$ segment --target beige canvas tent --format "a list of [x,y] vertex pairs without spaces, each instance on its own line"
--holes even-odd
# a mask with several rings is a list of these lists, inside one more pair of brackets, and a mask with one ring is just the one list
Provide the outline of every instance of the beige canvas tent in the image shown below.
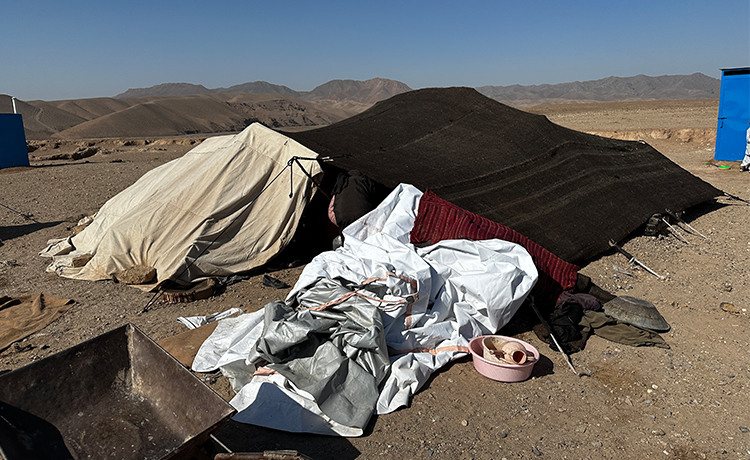
[[[300,165],[313,177],[323,175],[316,161],[292,162],[295,157],[316,158],[317,154],[285,136],[256,123],[238,134],[209,138],[186,154],[147,173],[135,183],[108,201],[98,212],[89,226],[75,237],[46,249],[45,254],[55,256],[49,270],[70,278],[93,280],[110,279],[117,273],[136,265],[155,267],[158,281],[173,280],[185,285],[206,277],[226,276],[250,270],[263,265],[286,246],[293,236],[303,211],[315,192],[313,183]],[[78,267],[74,260],[85,260],[89,254],[91,258],[85,265]]]

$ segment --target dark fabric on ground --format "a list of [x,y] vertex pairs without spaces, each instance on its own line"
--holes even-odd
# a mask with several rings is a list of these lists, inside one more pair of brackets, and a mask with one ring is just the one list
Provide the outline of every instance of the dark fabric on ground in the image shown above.
[[[569,342],[564,342],[555,335],[555,338],[560,342],[564,352],[570,355],[578,352],[584,349],[588,339],[591,334],[589,330],[586,335],[579,334],[579,339]],[[532,330],[540,340],[549,345],[550,349],[556,352],[559,350],[551,339],[548,330],[540,323],[533,326]]]
[[607,302],[617,297],[594,284],[588,276],[584,275],[579,272],[573,293],[582,293],[591,295],[599,301],[602,305]]
[[286,134],[321,155],[333,157],[332,166],[345,170],[358,169],[380,183],[390,187],[409,182],[422,190],[429,188],[446,200],[486,218],[512,228],[568,262],[581,266],[609,248],[608,240],[619,241],[648,220],[651,215],[667,208],[677,212],[720,195],[720,191],[684,170],[645,143],[609,139],[578,132],[553,124],[544,117],[511,108],[486,97],[471,88],[435,88],[406,92],[379,103],[360,114],[330,126],[313,130]]
[[505,226],[481,217],[444,200],[428,189],[420,199],[417,215],[410,237],[412,244],[432,245],[446,239],[460,239],[483,240],[495,238],[519,244],[529,252],[539,273],[539,278],[533,289],[532,293],[542,309],[549,311],[564,291],[570,291],[576,286],[578,267],[564,261],[523,235]]
[[[636,347],[641,346],[652,346],[662,348],[670,348],[661,335],[655,332],[629,324],[621,322],[602,312],[587,310],[580,317],[575,309],[580,309],[580,305],[568,305],[565,311],[555,310],[550,320],[556,338],[566,353],[571,354],[584,349],[589,337],[593,334],[613,342]],[[557,347],[553,343],[546,328],[541,324],[537,324],[532,328],[538,338],[548,344],[552,350],[557,351]],[[578,335],[572,335],[573,328],[570,324],[570,320],[578,317],[581,319],[578,325]]]
[[563,292],[559,298],[555,306],[555,309],[562,309],[571,304],[581,305],[582,311],[601,311],[603,307],[601,302],[593,295],[581,293],[572,294],[568,292]]
[[610,341],[635,347],[642,346],[653,346],[661,348],[670,348],[664,339],[658,333],[629,324],[621,322],[602,312],[586,311],[580,323],[582,327],[581,334],[585,337],[592,333]]
[[[592,311],[602,311],[602,304],[594,296],[587,294],[572,294],[568,292],[563,292],[555,305],[554,309],[550,315],[549,322],[552,332],[560,343],[564,350],[568,354],[577,352],[583,349],[591,331],[589,331],[582,335],[580,323],[584,317],[585,312]],[[551,344],[551,348],[556,350],[555,346]],[[534,331],[539,335],[539,331]]]
[[552,329],[552,332],[561,344],[579,340],[582,338],[580,331],[579,323],[583,317],[584,313],[583,309],[580,304],[574,303],[568,303],[559,309],[555,309],[550,316],[549,323]]

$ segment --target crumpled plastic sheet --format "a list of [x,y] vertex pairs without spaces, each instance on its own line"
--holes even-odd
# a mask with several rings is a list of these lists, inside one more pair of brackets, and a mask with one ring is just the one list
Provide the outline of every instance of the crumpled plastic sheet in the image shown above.
[[216,321],[236,315],[242,312],[242,309],[235,307],[222,312],[216,312],[212,314],[203,316],[179,317],[178,316],[177,321],[184,325],[189,329],[194,329],[212,322]]
[[[321,312],[307,308],[295,309],[296,303],[275,302],[265,306],[264,332],[247,361],[253,363],[265,361],[270,362],[265,367],[283,375],[298,388],[311,395],[323,413],[341,425],[363,427],[367,424],[379,395],[378,386],[388,372],[389,358],[384,336],[381,317],[377,307],[369,301],[358,296],[347,296],[351,291],[332,280],[320,279],[312,288],[304,293],[307,302],[314,302],[316,307],[342,295],[347,298]],[[310,298],[311,294],[318,298],[318,302]],[[367,291],[368,296],[375,294]]]
[[[278,318],[279,311],[299,306],[302,310],[287,310],[280,317],[313,315],[322,302],[333,300],[355,290],[372,277],[379,280],[367,286],[362,296],[351,294],[360,307],[347,310],[350,316],[358,309],[359,328],[368,322],[361,317],[368,309],[379,312],[383,335],[390,357],[390,365],[383,381],[373,356],[357,365],[369,370],[379,392],[374,403],[369,393],[341,385],[334,391],[319,388],[329,375],[299,377],[295,372],[313,369],[309,366],[293,369],[301,363],[285,362],[283,343],[263,344],[266,332],[257,312],[252,314],[253,319],[223,320],[199,351],[193,366],[195,371],[206,372],[220,368],[231,378],[237,394],[231,403],[238,411],[235,420],[288,431],[360,436],[371,413],[388,413],[408,404],[412,396],[438,368],[468,353],[468,342],[476,336],[494,333],[508,322],[533,287],[538,275],[530,256],[521,246],[500,240],[475,241],[449,240],[424,248],[416,248],[408,242],[421,192],[412,186],[401,184],[377,208],[345,229],[344,245],[339,249],[321,254],[307,265],[287,298],[285,307],[269,304],[264,309],[267,318]],[[357,347],[346,348],[340,341],[320,356],[348,356],[346,367],[357,360]],[[278,360],[277,375],[251,377],[262,360]],[[343,391],[349,409],[343,410],[340,401],[328,406],[330,394]],[[333,304],[320,312],[336,315],[343,312],[334,310],[342,304]],[[291,341],[300,345],[301,330],[290,332]],[[265,321],[266,327],[292,327]],[[343,320],[327,319],[338,327],[351,316]],[[349,417],[346,410],[356,408],[359,414]],[[271,347],[283,352],[276,357]],[[224,327],[224,321],[237,321]],[[347,345],[357,341],[351,338]]]

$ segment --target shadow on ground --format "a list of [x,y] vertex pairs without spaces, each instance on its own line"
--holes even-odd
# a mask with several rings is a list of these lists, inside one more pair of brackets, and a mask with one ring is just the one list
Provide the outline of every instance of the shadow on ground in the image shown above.
[[64,221],[56,221],[54,222],[49,222],[43,223],[37,222],[14,226],[0,226],[0,241],[13,239],[22,236],[47,228],[57,226]]
[[[230,420],[222,426],[215,436],[222,444],[235,453],[261,453],[267,451],[293,450],[314,460],[332,459],[343,460],[356,459],[362,453],[352,445],[347,438],[301,433],[292,433],[241,423]],[[214,445],[217,452],[225,452],[220,446]]]

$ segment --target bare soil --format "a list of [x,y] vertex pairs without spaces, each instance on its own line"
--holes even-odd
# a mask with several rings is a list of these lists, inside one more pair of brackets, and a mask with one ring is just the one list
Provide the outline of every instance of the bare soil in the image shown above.
[[[562,358],[527,329],[516,335],[536,346],[543,355],[529,380],[511,384],[494,382],[476,373],[469,357],[459,360],[435,375],[414,397],[411,406],[388,415],[373,417],[363,437],[346,439],[287,433],[230,422],[216,436],[236,453],[294,449],[315,459],[394,458],[466,459],[607,458],[750,459],[750,231],[750,207],[740,201],[722,198],[689,210],[684,217],[699,234],[684,227],[677,228],[687,243],[670,231],[655,238],[638,234],[623,242],[624,248],[665,278],[660,279],[633,265],[618,253],[606,254],[581,269],[603,289],[652,301],[673,328],[664,336],[671,348],[634,348],[591,337],[585,349],[571,357],[581,376],[574,375]],[[156,341],[186,330],[176,319],[180,316],[204,315],[239,306],[250,311],[286,296],[288,290],[263,287],[260,275],[228,287],[222,294],[185,304],[158,303],[152,310],[141,312],[153,295],[122,284],[68,280],[45,272],[48,260],[37,255],[49,239],[67,236],[80,217],[91,213],[147,171],[188,151],[199,139],[171,139],[60,141],[36,141],[31,167],[0,169],[0,295],[17,296],[42,292],[78,302],[56,322],[0,353],[0,370],[11,370],[41,359],[124,324],[133,323]],[[712,159],[718,103],[714,100],[551,105],[528,109],[564,126],[601,135],[645,140],[679,165],[729,194],[750,200],[750,174],[739,172],[738,161],[727,171],[704,163]],[[197,375],[228,400],[232,394],[223,376]],[[272,273],[276,277],[293,285],[302,269],[298,267]],[[75,160],[73,154],[93,147],[97,150]]]

